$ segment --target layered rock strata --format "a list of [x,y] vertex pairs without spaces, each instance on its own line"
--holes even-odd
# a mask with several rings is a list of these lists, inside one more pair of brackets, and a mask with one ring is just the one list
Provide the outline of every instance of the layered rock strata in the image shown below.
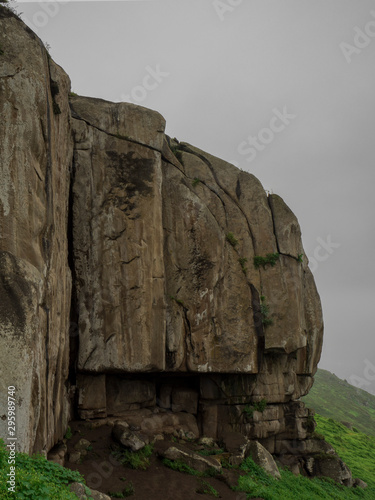
[[[70,95],[68,77],[49,57],[39,39],[13,14],[0,8],[0,107],[4,125],[0,131],[0,296],[1,394],[5,394],[9,385],[17,388],[19,438],[23,451],[49,450],[63,435],[69,415],[77,411],[81,418],[127,417],[128,421],[140,414],[150,430],[186,426],[186,431],[219,439],[233,430],[260,441],[271,453],[284,454],[306,442],[313,431],[312,414],[297,400],[310,389],[321,351],[323,328],[320,300],[302,245],[298,220],[278,195],[267,195],[257,178],[191,145],[165,136],[165,121],[159,113],[138,106]],[[4,421],[0,421],[0,433],[5,435]]]

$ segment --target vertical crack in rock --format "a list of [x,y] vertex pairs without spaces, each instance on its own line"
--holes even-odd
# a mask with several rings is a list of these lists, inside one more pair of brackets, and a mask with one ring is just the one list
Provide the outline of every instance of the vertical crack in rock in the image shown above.
[[239,203],[235,200],[233,198],[227,189],[225,189],[219,181],[216,173],[212,166],[211,162],[203,155],[193,150],[187,146],[181,143],[181,148],[182,150],[194,155],[201,159],[209,168],[217,184],[220,188],[237,207],[241,212],[245,218],[246,222],[253,245],[254,249],[256,244],[254,236],[249,222],[246,215],[243,210]]
[[276,243],[278,253],[281,254],[280,248],[277,235],[275,223],[275,218],[271,201],[270,196],[267,196],[267,198],[268,206],[269,206],[272,219],[273,226],[273,230]]
[[72,386],[76,386],[77,367],[79,347],[79,312],[77,292],[77,277],[74,252],[74,190],[73,190],[76,168],[74,154],[73,156],[70,169],[69,184],[68,217],[67,233],[68,249],[68,263],[72,277],[71,301],[70,305],[69,344],[69,381]]
[[259,292],[253,284],[249,284],[252,299],[253,319],[256,331],[257,337],[257,351],[258,369],[258,373],[261,371],[265,345],[265,338],[264,327],[262,321],[262,316],[260,306],[260,301]]

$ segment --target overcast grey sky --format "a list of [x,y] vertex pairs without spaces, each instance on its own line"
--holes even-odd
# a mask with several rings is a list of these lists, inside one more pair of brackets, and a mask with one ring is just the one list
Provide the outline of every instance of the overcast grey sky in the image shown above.
[[375,303],[374,202],[375,82],[375,1],[369,0],[177,0],[71,2],[58,3],[18,2],[23,19],[50,47],[51,56],[71,76],[73,92],[115,101],[128,100],[159,111],[167,119],[167,133],[181,141],[189,142],[256,175],[266,189],[281,195],[299,219],[306,253],[310,259],[323,305],[325,325],[325,340],[320,366],[345,379],[355,376],[362,387],[375,393],[375,336],[374,319]]

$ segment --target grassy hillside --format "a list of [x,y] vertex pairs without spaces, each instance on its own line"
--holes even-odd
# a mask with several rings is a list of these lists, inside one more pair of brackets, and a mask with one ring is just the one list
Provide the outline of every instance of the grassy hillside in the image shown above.
[[355,430],[350,430],[340,423],[328,418],[316,414],[317,428],[317,432],[323,434],[325,438],[334,448],[340,457],[350,468],[354,478],[358,477],[366,482],[369,486],[368,490],[372,491],[372,498],[375,499],[375,437],[367,435],[361,432]]
[[358,431],[352,431],[343,425],[330,419],[317,415],[316,419],[318,423],[317,431],[325,436],[326,440],[332,444],[340,456],[351,469],[354,478],[358,477],[369,485],[366,489],[342,487],[331,480],[317,478],[311,479],[301,476],[297,477],[287,470],[281,470],[281,479],[278,481],[269,476],[250,459],[246,459],[241,468],[249,474],[240,478],[239,483],[240,489],[248,494],[247,499],[260,496],[265,500],[354,500],[359,498],[369,500],[375,500],[375,437],[370,437]]
[[375,436],[375,396],[353,386],[326,370],[319,369],[316,374],[314,384],[309,394],[302,399],[308,407],[313,408],[321,415],[339,421],[350,422],[354,427],[363,432],[370,435]]
[[[77,500],[77,496],[69,490],[68,484],[75,481],[84,483],[84,479],[79,473],[66,469],[59,465],[48,461],[43,456],[38,456],[30,457],[26,454],[16,452],[15,459],[15,463],[9,454],[9,450],[5,446],[4,441],[0,438],[0,500],[7,500],[15,499],[20,500],[48,500],[52,499],[59,500]],[[15,472],[15,493],[7,489],[13,485],[7,482],[12,479],[9,475],[11,472],[11,466]]]

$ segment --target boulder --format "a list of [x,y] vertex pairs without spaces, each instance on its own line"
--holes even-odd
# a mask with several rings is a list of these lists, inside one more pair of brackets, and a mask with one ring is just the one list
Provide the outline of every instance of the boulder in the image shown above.
[[80,463],[82,457],[81,452],[77,451],[73,451],[71,452],[70,452],[68,461],[70,462],[68,463],[73,463],[75,464]]
[[82,438],[74,445],[74,449],[75,451],[80,453],[80,456],[83,456],[87,455],[88,448],[91,446],[91,442],[83,438]]
[[213,438],[204,436],[203,436],[199,439],[198,443],[207,447],[213,448],[214,447],[218,447],[217,443],[216,442]]
[[275,479],[280,479],[281,476],[275,461],[271,454],[257,441],[251,441],[251,442],[247,450],[248,456],[250,456],[256,464],[263,468],[268,474],[272,475]]
[[[89,498],[86,493],[86,490],[83,484],[76,482],[69,484],[69,487],[70,491],[76,495],[80,500],[88,500]],[[87,488],[89,494],[93,500],[112,500],[110,499],[112,498],[107,495],[96,490],[94,490]]]
[[221,473],[221,466],[219,462],[213,458],[203,456],[193,452],[189,449],[175,446],[171,446],[161,453],[163,457],[173,461],[181,461],[190,467],[200,472],[205,472],[211,469],[215,470],[217,473]]
[[114,426],[112,432],[112,436],[121,444],[125,447],[130,449],[132,451],[138,451],[146,446],[147,443],[141,438],[139,434],[130,430],[128,424],[123,422],[117,422]]
[[358,478],[354,478],[356,479],[353,479],[353,487],[364,488],[362,489],[367,488],[368,485],[362,480]]
[[328,477],[341,484],[350,487],[353,483],[351,471],[348,467],[336,454],[326,453],[322,453],[310,459],[309,467],[309,471],[311,475],[319,477],[321,476]]
[[57,463],[60,465],[64,466],[66,453],[67,453],[67,445],[64,443],[60,443],[51,449],[47,455],[47,459],[50,461]]

